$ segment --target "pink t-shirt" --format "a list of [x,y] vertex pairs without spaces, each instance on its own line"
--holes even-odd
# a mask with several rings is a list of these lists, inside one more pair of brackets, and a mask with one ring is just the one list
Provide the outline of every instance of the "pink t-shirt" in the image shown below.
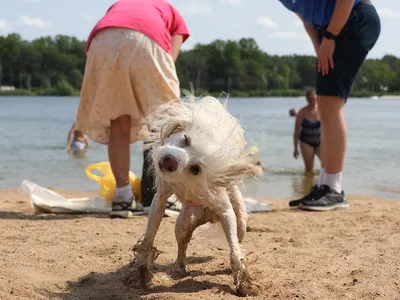
[[176,35],[183,35],[183,42],[189,37],[189,32],[184,20],[177,10],[165,0],[120,0],[111,6],[105,15],[95,26],[90,34],[86,44],[86,53],[88,50],[91,42],[96,33],[103,29],[112,27],[129,28],[141,32],[156,42],[167,52],[171,55],[171,36]]

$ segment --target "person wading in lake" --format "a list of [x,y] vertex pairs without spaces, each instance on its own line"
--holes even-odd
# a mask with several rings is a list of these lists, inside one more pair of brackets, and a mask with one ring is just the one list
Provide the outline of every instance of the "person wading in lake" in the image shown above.
[[306,99],[309,104],[298,111],[296,118],[294,132],[294,151],[293,155],[296,160],[299,155],[299,145],[304,164],[306,173],[312,173],[314,168],[314,159],[315,155],[320,157],[320,150],[321,126],[319,118],[315,91],[309,89],[306,93]]
[[88,139],[82,131],[78,130],[75,129],[75,123],[74,123],[68,133],[67,140],[66,150],[70,153],[71,151],[74,155],[79,156],[83,156],[85,155],[87,150],[90,146]]
[[348,207],[342,187],[342,174],[347,142],[347,131],[344,116],[344,107],[359,70],[369,52],[377,41],[381,30],[380,19],[376,10],[369,0],[322,0],[318,1],[304,0],[279,0],[286,8],[294,12],[303,21],[304,27],[312,42],[317,56],[316,90],[319,114],[321,125],[321,171],[318,182],[307,195],[297,201],[300,209],[323,211]]

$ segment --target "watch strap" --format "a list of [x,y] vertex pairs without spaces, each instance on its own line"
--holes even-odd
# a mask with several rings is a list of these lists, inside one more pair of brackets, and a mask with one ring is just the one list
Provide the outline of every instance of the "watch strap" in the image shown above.
[[338,36],[334,35],[334,34],[327,30],[324,32],[324,33],[323,37],[331,40],[337,40]]

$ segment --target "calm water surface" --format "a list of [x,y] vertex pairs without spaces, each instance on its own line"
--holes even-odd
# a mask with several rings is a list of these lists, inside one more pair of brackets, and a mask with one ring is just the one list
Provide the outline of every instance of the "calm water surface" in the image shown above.
[[[49,97],[0,97],[0,133],[1,143],[0,159],[3,167],[0,171],[0,189],[18,187],[23,180],[27,179],[43,186],[65,189],[94,191],[98,190],[98,184],[87,178],[83,169],[94,163],[108,160],[106,146],[93,143],[85,159],[76,159],[67,154],[64,149],[68,132],[74,120],[79,98]],[[370,194],[400,199],[400,101],[388,100],[350,99],[346,107],[346,117],[348,124],[349,138],[348,153],[346,157],[343,188],[347,194]],[[261,150],[261,158],[265,166],[272,170],[258,180],[252,179],[246,181],[245,194],[254,196],[277,197],[288,198],[299,195],[309,188],[313,181],[303,177],[303,161],[293,159],[292,137],[295,118],[288,117],[288,110],[293,107],[300,108],[305,104],[304,98],[281,98],[237,99],[231,98],[227,107],[233,115],[240,118],[245,128],[249,145],[257,145]],[[140,176],[142,163],[141,142],[131,146],[131,170]],[[316,170],[321,166],[316,158]]]

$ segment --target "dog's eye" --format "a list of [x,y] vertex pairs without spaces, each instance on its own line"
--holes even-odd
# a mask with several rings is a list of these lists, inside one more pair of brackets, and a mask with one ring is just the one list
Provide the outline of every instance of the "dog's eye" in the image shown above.
[[191,165],[190,168],[191,173],[194,175],[198,175],[200,172],[200,166],[198,165]]
[[191,143],[189,136],[185,134],[181,137],[183,146],[186,147],[190,146],[190,141]]

